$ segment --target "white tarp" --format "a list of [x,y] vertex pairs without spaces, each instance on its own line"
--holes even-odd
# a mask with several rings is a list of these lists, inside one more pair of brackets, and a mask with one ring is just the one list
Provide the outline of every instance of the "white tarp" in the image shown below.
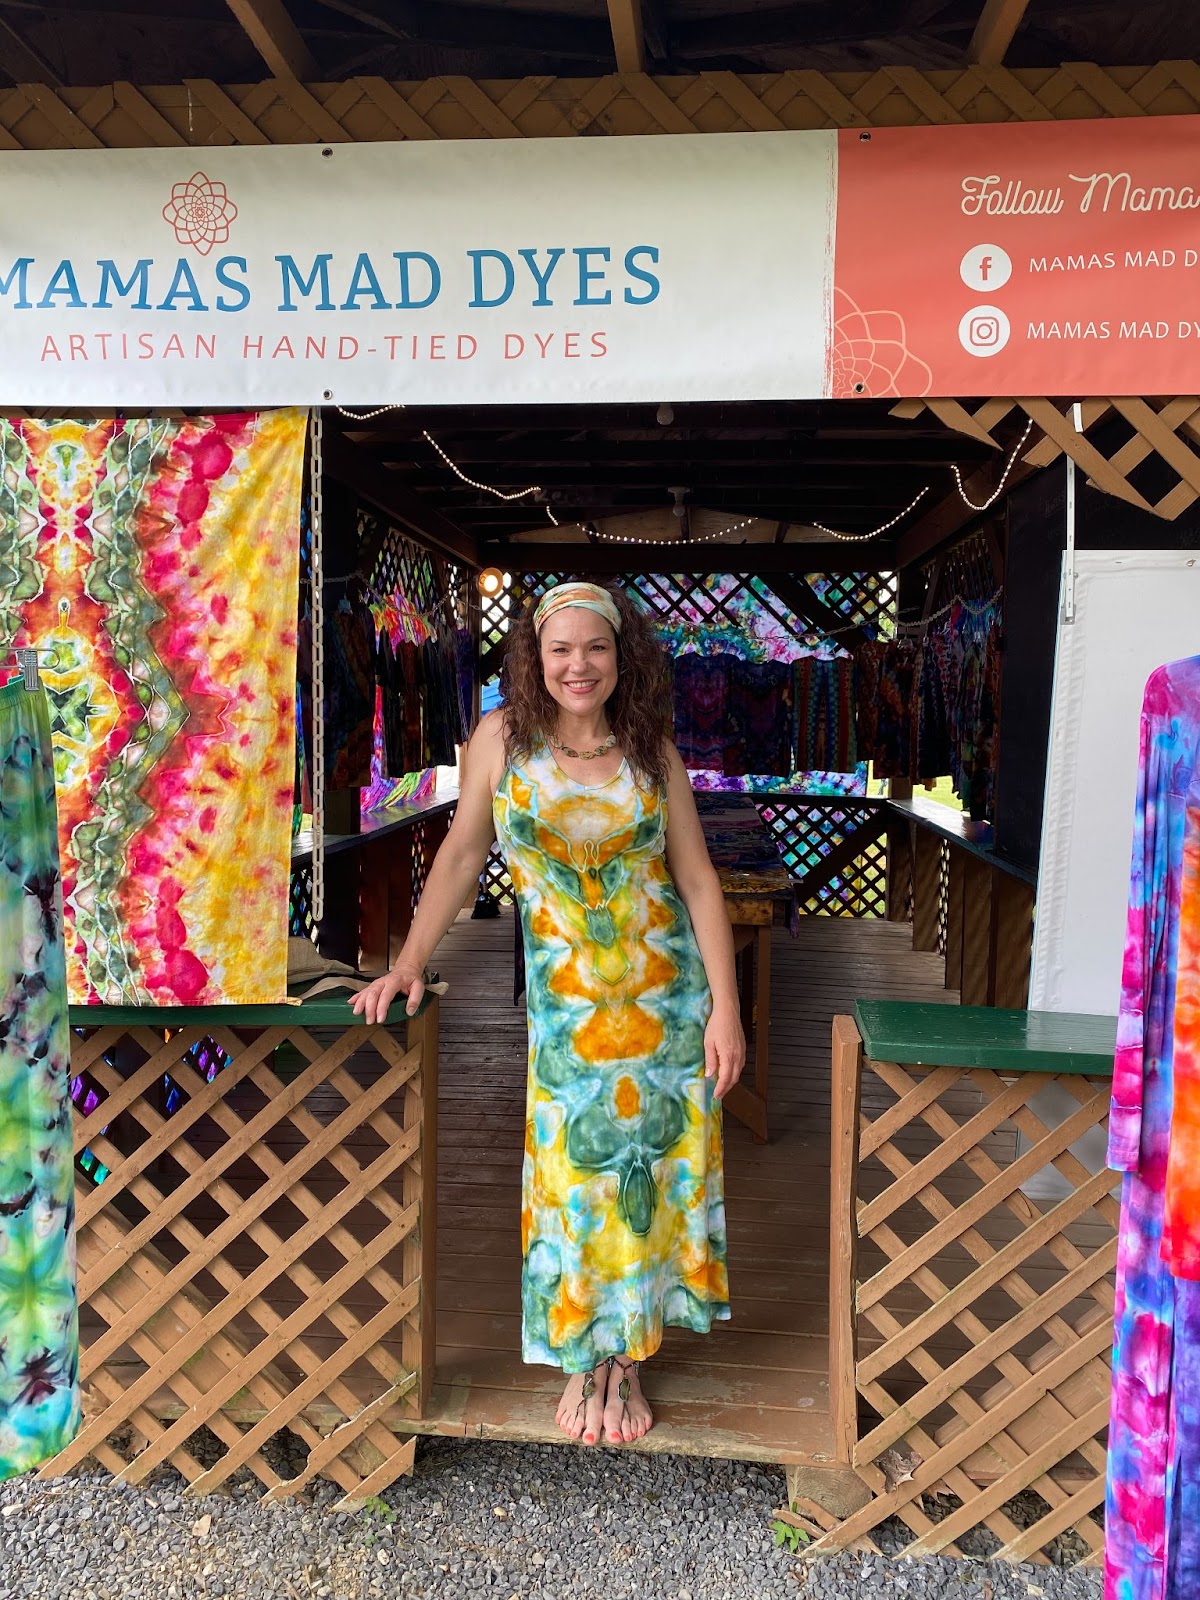
[[836,133],[778,134],[0,154],[0,405],[247,405],[285,403],[438,403],[723,400],[819,395],[825,392],[829,351]]
[[1185,551],[1078,552],[1075,623],[1059,625],[1030,998],[1031,1009],[1114,1015],[1118,1008],[1131,857],[1142,697],[1147,678],[1161,664],[1200,653],[1200,559]]

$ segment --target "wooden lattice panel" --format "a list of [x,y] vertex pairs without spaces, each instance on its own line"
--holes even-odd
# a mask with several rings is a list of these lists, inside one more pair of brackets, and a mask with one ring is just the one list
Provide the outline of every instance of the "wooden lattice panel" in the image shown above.
[[480,882],[480,892],[498,903],[515,904],[515,894],[502,851],[498,843],[494,843],[489,853]]
[[289,886],[288,931],[290,936],[310,939],[315,942],[317,929],[313,911],[313,874],[311,864],[292,868]]
[[[904,400],[893,408],[896,415],[911,418],[928,408],[947,426],[997,446],[997,461],[991,472],[982,472],[966,488],[980,504],[998,481],[1011,446],[1014,426],[1019,440],[1027,421],[1035,425],[1019,455],[1012,481],[1068,455],[1090,484],[1142,510],[1173,521],[1200,497],[1200,397],[1184,396],[1155,399],[1135,397],[1092,398],[1081,403],[1081,430],[1076,430],[1071,403],[1044,398],[990,399],[971,407],[956,400]],[[953,488],[942,503],[930,509],[922,520],[932,523],[962,504]]]
[[412,83],[361,75],[341,83],[305,85],[288,79],[225,87],[205,78],[180,85],[140,87],[124,81],[97,88],[60,88],[31,83],[0,92],[0,147],[10,149],[70,149],[362,142],[384,140],[532,138],[1039,121],[1195,113],[1200,107],[1200,67],[1193,61],[1168,61],[1149,66],[1106,68],[1085,61],[1032,70],[975,66],[928,73],[904,66],[831,74],[808,70],[763,75],[716,71],[678,77],[624,74],[578,79],[475,80],[448,75]]
[[803,913],[810,915],[832,915],[858,918],[886,916],[887,904],[886,814],[878,804],[847,799],[832,800],[791,796],[758,799],[758,811],[774,836],[785,863],[796,879]]
[[[191,1026],[172,1031],[136,1025],[77,1030],[73,1040],[76,1152],[94,1162],[76,1181],[83,1429],[41,1473],[58,1476],[90,1454],[122,1481],[139,1482],[161,1461],[175,1465],[196,1493],[211,1492],[242,1466],[251,1469],[275,1499],[296,1493],[318,1473],[340,1484],[346,1507],[377,1493],[412,1467],[414,1440],[396,1437],[396,1426],[419,1415],[432,1379],[433,1303],[431,1279],[423,1275],[421,1217],[432,1204],[433,1154],[422,1149],[427,1107],[436,1096],[436,1006],[407,1024],[407,1046],[388,1027]],[[284,1482],[264,1457],[262,1445],[286,1427],[309,1449],[306,1466]],[[206,1470],[191,1442],[203,1424],[226,1446],[226,1454]]]
[[[906,1554],[961,1553],[958,1542],[973,1529],[990,1529],[1002,1560],[1045,1560],[1044,1547],[1070,1529],[1082,1541],[1089,1566],[1102,1560],[1103,1529],[1092,1515],[1104,1498],[1118,1212],[1112,1172],[1090,1172],[1069,1148],[1086,1133],[1106,1125],[1111,1078],[902,1066],[865,1059],[851,1019],[836,1019],[834,1048],[834,1147],[849,1158],[835,1164],[834,1210],[851,1219],[846,1337],[834,1337],[833,1402],[854,1468],[873,1498],[819,1542],[826,1549],[855,1543],[888,1516],[899,1516],[916,1536]],[[1035,1097],[1052,1086],[1070,1098],[1071,1113],[1050,1126],[1034,1108]],[[1006,1507],[1028,1490],[1040,1498],[1044,1513],[1015,1522]],[[952,1494],[961,1504],[938,1521],[928,1516],[922,1495]]]

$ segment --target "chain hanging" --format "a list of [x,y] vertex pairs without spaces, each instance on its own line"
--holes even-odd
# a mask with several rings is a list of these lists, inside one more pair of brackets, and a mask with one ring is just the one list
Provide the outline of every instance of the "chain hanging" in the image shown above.
[[312,717],[313,739],[312,766],[312,916],[318,925],[324,916],[325,816],[325,718],[323,524],[323,423],[321,407],[314,407],[310,413],[310,525],[312,584],[311,591],[313,700]]

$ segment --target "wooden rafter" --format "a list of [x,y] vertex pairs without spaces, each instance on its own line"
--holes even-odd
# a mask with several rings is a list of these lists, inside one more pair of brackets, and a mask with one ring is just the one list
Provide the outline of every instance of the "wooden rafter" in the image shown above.
[[1028,6],[1028,0],[987,0],[968,47],[968,60],[974,64],[986,66],[1000,66]]
[[230,9],[276,78],[288,78],[303,82],[316,80],[320,76],[317,64],[287,10],[283,0],[227,0]]
[[26,42],[10,22],[0,18],[0,60],[4,72],[15,83],[37,83],[59,88],[63,87],[63,81],[37,51]]
[[473,535],[404,486],[398,476],[380,465],[369,453],[333,429],[325,435],[323,450],[324,469],[330,478],[351,487],[365,499],[409,528],[438,550],[474,567],[480,566],[478,545]]
[[[763,576],[801,572],[840,574],[863,570],[862,548],[841,543],[790,542],[784,545],[716,542],[684,544],[680,541],[642,546],[568,541],[527,543],[499,540],[481,545],[481,560],[506,570],[557,571],[565,569],[588,576],[646,572],[683,571],[693,574],[749,573]],[[871,565],[891,571],[895,565],[894,546],[882,540],[880,549],[874,553]]]
[[618,70],[623,73],[640,73],[646,70],[644,31],[641,0],[607,0],[609,16]]

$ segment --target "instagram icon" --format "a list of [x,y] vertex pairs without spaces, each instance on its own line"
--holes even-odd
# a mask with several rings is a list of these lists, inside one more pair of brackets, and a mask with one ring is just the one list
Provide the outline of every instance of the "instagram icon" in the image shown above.
[[992,356],[1000,352],[1008,342],[1011,330],[1009,319],[1000,307],[992,305],[979,305],[969,309],[961,318],[958,329],[958,334],[961,345],[971,355],[983,358]]

